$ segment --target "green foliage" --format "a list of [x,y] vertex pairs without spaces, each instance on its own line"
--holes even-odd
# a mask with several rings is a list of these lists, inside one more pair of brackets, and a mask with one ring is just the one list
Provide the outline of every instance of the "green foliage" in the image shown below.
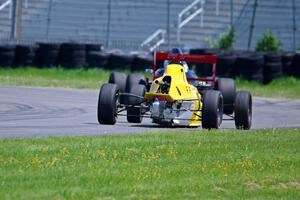
[[207,36],[209,37],[205,37],[204,40],[207,44],[209,48],[214,49],[218,48],[218,44],[215,42],[211,36]]
[[230,26],[228,31],[226,32],[221,33],[217,42],[214,41],[211,36],[205,38],[205,42],[207,43],[210,48],[227,49],[232,49],[235,41],[235,32],[234,27]]
[[66,137],[31,139],[0,139],[0,199],[140,199],[262,199],[299,199],[300,169],[300,129],[237,131],[228,130],[220,131],[215,130],[209,131],[197,129],[193,131],[136,135],[128,135],[93,137]]
[[218,45],[220,49],[232,49],[233,47],[234,42],[235,38],[235,32],[234,27],[231,26],[229,29],[229,31],[224,33],[221,33],[219,40]]
[[280,43],[279,39],[277,38],[273,32],[269,31],[264,33],[262,38],[258,41],[256,47],[256,51],[263,52],[276,52],[280,51],[281,46]]

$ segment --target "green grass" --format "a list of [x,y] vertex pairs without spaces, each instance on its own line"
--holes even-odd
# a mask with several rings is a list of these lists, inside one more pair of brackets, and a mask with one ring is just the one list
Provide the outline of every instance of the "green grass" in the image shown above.
[[249,90],[254,96],[267,97],[280,98],[299,99],[300,97],[300,79],[299,79],[292,77],[285,77],[276,80],[266,85],[259,84],[258,82],[251,82],[243,80],[237,79],[236,82],[238,89],[245,90]]
[[300,129],[275,130],[245,131],[199,131],[164,133],[158,133],[139,135],[129,135],[94,137],[73,137],[26,139],[0,139],[0,199],[300,199]]
[[4,69],[0,69],[0,85],[30,86],[37,87],[60,87],[69,88],[92,89],[98,89],[101,84],[108,81],[108,79],[110,72],[106,70],[94,69],[86,70],[82,69],[74,70],[67,70],[60,68],[56,68],[42,69],[27,67],[29,68]]
[[[65,70],[61,68],[44,69],[30,68],[18,68],[16,69],[0,69],[0,85],[32,86],[37,87],[59,87],[70,88],[93,89],[98,89],[101,84],[107,82],[110,72],[111,71],[97,69],[83,70],[84,69],[74,70]],[[300,99],[300,79],[289,77],[285,77],[287,78],[278,79],[267,85],[263,85],[255,82],[251,82],[243,81],[238,79],[237,82],[238,89],[245,89],[251,91],[254,96],[283,98]],[[124,71],[128,74],[130,72]]]

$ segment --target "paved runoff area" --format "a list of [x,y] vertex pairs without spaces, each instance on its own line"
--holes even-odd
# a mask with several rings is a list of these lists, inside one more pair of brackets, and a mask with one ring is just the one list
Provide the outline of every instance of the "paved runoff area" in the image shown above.
[[[145,118],[141,124],[128,124],[125,117],[119,117],[116,125],[99,125],[97,119],[97,113],[98,91],[94,90],[68,89],[40,88],[0,86],[0,137],[4,138],[27,137],[67,136],[70,135],[97,135],[120,134],[128,134],[152,132],[154,131],[197,130],[201,133],[201,128],[165,128],[152,123],[150,119]],[[300,100],[273,99],[261,98],[254,98],[253,103],[253,116],[252,129],[275,128],[287,128],[300,127]],[[234,122],[225,120],[220,128],[227,129],[235,129]]]

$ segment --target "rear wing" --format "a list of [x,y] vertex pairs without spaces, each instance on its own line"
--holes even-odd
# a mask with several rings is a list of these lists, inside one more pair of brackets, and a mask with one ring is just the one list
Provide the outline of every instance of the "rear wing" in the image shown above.
[[153,75],[154,79],[158,77],[155,77],[155,73],[157,69],[157,61],[165,61],[165,60],[177,62],[183,61],[195,63],[209,63],[213,65],[213,73],[211,77],[203,78],[188,78],[189,81],[197,80],[200,81],[212,82],[213,84],[214,85],[216,81],[216,67],[217,57],[214,55],[204,55],[184,54],[177,54],[165,52],[155,52],[154,59],[153,71]]

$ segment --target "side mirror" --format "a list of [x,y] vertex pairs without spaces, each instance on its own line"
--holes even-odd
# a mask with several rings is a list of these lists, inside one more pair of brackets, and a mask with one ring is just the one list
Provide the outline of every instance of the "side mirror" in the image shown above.
[[153,73],[153,69],[150,69],[149,68],[145,69],[145,72],[148,73],[152,74]]

